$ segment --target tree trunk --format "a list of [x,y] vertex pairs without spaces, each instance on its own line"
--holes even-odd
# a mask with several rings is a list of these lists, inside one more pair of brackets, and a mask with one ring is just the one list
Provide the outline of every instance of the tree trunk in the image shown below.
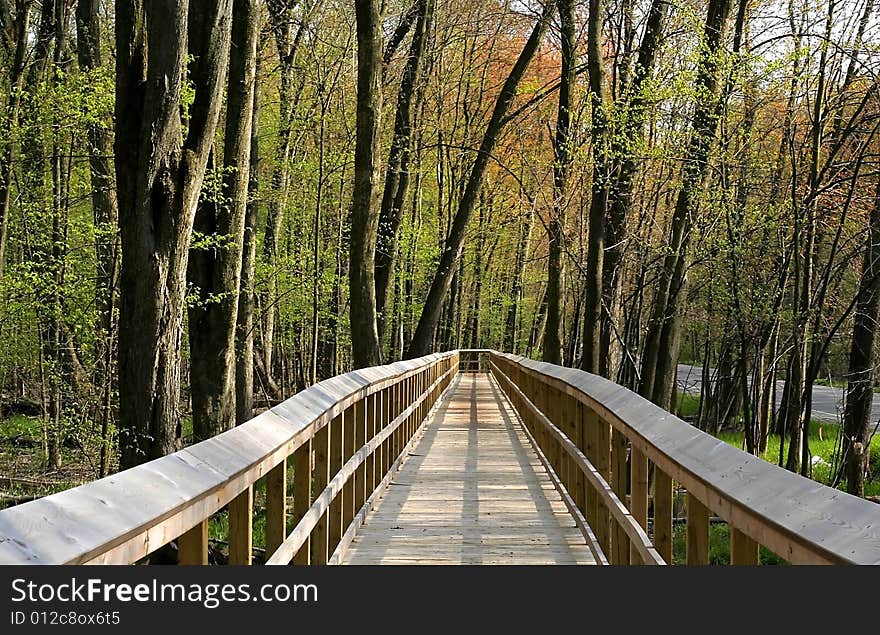
[[378,223],[377,186],[378,149],[382,98],[381,92],[382,66],[382,36],[379,0],[356,0],[356,13],[358,52],[356,128],[356,141],[351,216],[349,267],[350,313],[353,365],[355,369],[382,364],[377,328],[375,276],[374,272]]
[[[98,417],[101,426],[100,475],[105,476],[109,469],[108,443],[112,404],[113,361],[115,357],[116,322],[115,318],[117,285],[119,276],[118,207],[112,157],[113,151],[113,135],[102,125],[91,122],[88,126],[89,162],[95,235],[95,247],[97,268],[95,286],[96,314],[94,386],[100,391]],[[101,68],[103,62],[99,0],[79,0],[76,11],[78,63],[85,73]]]
[[518,348],[517,327],[521,315],[520,307],[523,297],[523,276],[528,255],[533,224],[534,208],[530,205],[523,223],[520,227],[520,235],[517,247],[516,257],[512,280],[510,296],[510,303],[507,313],[505,327],[504,344],[503,348],[505,352],[516,353]]
[[248,199],[245,214],[237,323],[235,380],[236,384],[236,424],[240,425],[253,417],[254,371],[254,285],[256,254],[256,231],[259,214],[259,184],[260,158],[258,129],[260,109],[259,83],[260,75],[260,61],[258,55],[256,63],[251,122],[251,139],[248,192]]
[[873,397],[874,373],[874,355],[880,312],[880,180],[878,182],[867,234],[853,328],[843,420],[843,440],[842,453],[848,493],[864,497],[865,478],[870,454],[870,427]]
[[32,0],[17,0],[14,22],[10,30],[13,35],[15,47],[11,62],[10,75],[10,94],[3,129],[10,138],[2,145],[2,154],[0,154],[0,279],[2,279],[5,268],[11,196],[12,168],[15,156],[12,132],[18,125],[20,107],[27,60],[28,38]]
[[406,356],[412,358],[430,353],[444,299],[449,289],[463,246],[467,226],[483,185],[492,151],[506,121],[505,117],[517,92],[517,88],[528,66],[538,49],[555,7],[555,0],[546,3],[540,17],[501,90],[496,102],[476,157],[463,195],[449,231],[435,275],[433,279],[412,341]]
[[590,90],[591,95],[593,166],[588,226],[588,245],[586,265],[586,283],[584,307],[582,370],[592,373],[599,373],[600,367],[602,304],[602,285],[605,244],[605,217],[610,187],[608,170],[609,164],[608,145],[611,134],[609,127],[602,42],[605,9],[603,0],[590,0],[587,47]]
[[[119,350],[120,447],[123,470],[174,451],[179,440],[180,350],[186,291],[186,274],[193,224],[209,153],[217,126],[229,55],[232,0],[182,0],[161,3],[138,0],[116,3],[117,68],[115,157],[122,245]],[[185,138],[181,118],[181,93],[186,81],[187,58],[193,56],[190,72],[195,91]]]
[[194,441],[204,440],[233,427],[236,423],[235,380],[235,344],[248,189],[259,11],[255,0],[233,0],[231,41],[221,183],[218,199],[202,201],[196,214],[195,229],[208,244],[193,248],[189,256],[188,279],[198,300],[189,307],[190,379]]
[[639,154],[649,103],[643,91],[645,82],[651,79],[662,39],[669,3],[665,0],[652,0],[645,29],[640,43],[637,62],[628,81],[624,82],[621,77],[622,89],[621,103],[626,110],[621,132],[612,136],[610,143],[613,166],[611,170],[615,184],[609,193],[609,206],[605,231],[605,250],[602,274],[602,292],[605,309],[602,314],[600,356],[600,367],[610,373],[613,367],[610,350],[612,337],[612,327],[620,303],[619,292],[625,245],[627,240],[627,220],[631,214],[634,182],[634,178],[640,164]]
[[543,348],[543,361],[559,365],[563,364],[561,324],[563,299],[562,293],[565,270],[563,257],[565,248],[565,216],[568,176],[572,159],[571,119],[572,93],[575,87],[576,38],[573,0],[560,0],[558,4],[562,53],[560,86],[554,142],[553,191],[553,208],[548,227],[547,315]]
[[409,166],[413,132],[414,109],[417,95],[424,95],[423,91],[417,90],[418,81],[423,77],[421,70],[426,44],[433,23],[434,0],[418,0],[418,17],[398,95],[392,143],[389,155],[379,219],[375,266],[377,327],[380,343],[383,339],[387,318],[385,313],[393,288],[392,282],[398,246],[398,235],[410,178]]
[[696,93],[705,97],[697,103],[683,170],[682,181],[674,209],[670,232],[669,252],[665,257],[656,288],[654,302],[644,348],[639,393],[665,409],[671,408],[672,391],[674,383],[680,331],[679,303],[684,290],[691,233],[697,214],[698,200],[708,169],[708,156],[717,129],[718,115],[717,99],[720,80],[720,65],[719,54],[724,46],[724,39],[732,2],[728,0],[710,0],[706,20],[696,85]]

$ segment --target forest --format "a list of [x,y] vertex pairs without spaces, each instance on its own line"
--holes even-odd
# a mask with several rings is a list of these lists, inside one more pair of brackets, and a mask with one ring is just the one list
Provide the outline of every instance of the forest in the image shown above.
[[353,0],[0,0],[0,492],[29,484],[77,484],[155,459],[231,428],[316,382],[352,370],[456,348],[493,348],[606,376],[672,412],[681,412],[677,363],[702,368],[694,425],[708,432],[732,431],[743,450],[763,456],[772,442],[782,467],[811,476],[812,388],[823,382],[843,387],[838,425],[826,426],[835,448],[828,482],[864,496],[878,412],[872,418],[880,297],[880,9],[875,0]]

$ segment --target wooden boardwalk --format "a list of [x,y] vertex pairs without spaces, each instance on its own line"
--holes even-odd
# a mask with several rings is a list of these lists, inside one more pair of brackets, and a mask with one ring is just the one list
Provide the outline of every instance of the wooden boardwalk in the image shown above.
[[423,435],[361,527],[342,563],[349,564],[594,564],[591,552],[521,428],[517,415],[493,379],[485,374],[460,374],[427,424]]

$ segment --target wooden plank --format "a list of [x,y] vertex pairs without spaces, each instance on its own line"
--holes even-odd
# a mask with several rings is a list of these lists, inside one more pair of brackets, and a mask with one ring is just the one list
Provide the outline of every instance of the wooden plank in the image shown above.
[[282,543],[286,536],[287,500],[287,461],[283,461],[266,475],[266,508],[265,541],[266,554],[271,555]]
[[178,563],[181,565],[208,565],[208,520],[203,520],[178,538]]
[[669,475],[655,466],[654,477],[653,518],[654,544],[659,554],[668,564],[672,564],[673,534],[673,482]]
[[730,527],[730,565],[759,565],[759,544],[735,527]]
[[[612,441],[611,462],[612,466],[611,479],[612,488],[620,500],[625,501],[627,494],[627,438],[615,428],[612,432]],[[630,545],[624,529],[619,523],[615,522],[613,524],[611,564],[629,564]]]
[[[647,530],[648,508],[648,460],[644,453],[637,448],[632,447],[630,457],[630,486],[631,490],[630,501],[630,509],[634,518],[642,528]],[[639,559],[634,547],[631,547],[630,562],[634,564],[639,563]]]
[[[313,454],[311,441],[306,441],[294,454],[294,464],[293,521],[294,525],[300,522],[311,505],[312,500],[312,474],[313,470],[312,461]],[[302,548],[298,550],[293,559],[293,565],[310,565],[310,546],[308,537]]]
[[[334,546],[334,550],[353,518],[356,510],[354,498],[357,472],[346,482],[341,495],[341,522],[340,535]],[[347,463],[354,455],[357,449],[355,442],[355,430],[356,426],[355,419],[357,415],[356,403],[347,410],[343,420],[343,443],[341,460],[343,464]]]
[[[443,563],[456,562],[479,563],[481,549],[486,553],[485,562],[589,564],[595,561],[583,538],[516,421],[516,416],[485,374],[466,374],[457,379],[449,398],[443,400],[429,418],[408,459],[403,462],[397,476],[366,518],[343,559],[343,563]],[[471,547],[464,549],[450,545],[457,535]]]
[[688,491],[687,497],[686,560],[687,565],[707,565],[709,561],[709,509],[697,498]]
[[[354,407],[353,422],[353,452],[361,448],[367,441],[367,429],[369,422],[367,411],[370,402],[366,399],[356,403]],[[368,458],[356,471],[353,484],[352,501],[352,517],[348,519],[347,526],[353,520],[354,516],[363,505],[368,495],[367,489],[368,477],[368,466],[372,458]]]
[[252,525],[253,511],[253,486],[248,486],[245,490],[230,502],[228,508],[229,534],[229,565],[250,565],[253,551],[253,529]]
[[[352,412],[347,409],[330,423],[330,431],[329,478],[332,479],[340,470],[345,461],[344,455],[345,443],[344,434],[346,425],[345,420]],[[344,500],[345,488],[331,502],[328,514],[328,555],[334,551],[344,531],[343,518],[345,504]]]
[[[329,481],[330,441],[329,426],[323,428],[316,433],[313,440],[314,454],[314,466],[312,480],[313,491],[318,492],[323,491]],[[311,543],[310,564],[315,565],[327,564],[328,554],[328,540],[329,520],[326,511],[320,517],[311,533]]]

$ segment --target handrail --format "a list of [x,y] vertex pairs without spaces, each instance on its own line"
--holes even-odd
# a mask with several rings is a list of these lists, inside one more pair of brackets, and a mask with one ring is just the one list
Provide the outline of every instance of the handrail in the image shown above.
[[[648,461],[653,464],[653,544],[665,561],[672,561],[672,483],[673,479],[687,490],[687,563],[708,564],[709,510],[726,520],[731,528],[731,564],[757,564],[760,544],[792,563],[823,564],[880,564],[880,506],[777,467],[710,436],[614,382],[586,372],[492,351],[492,370],[502,382],[507,378],[570,441],[561,445],[567,456],[556,460],[562,474],[569,474],[568,483],[613,565],[630,563],[630,538],[621,524],[608,526],[608,510],[590,489],[582,494],[567,468],[574,456],[571,445],[609,481],[619,500],[628,500],[628,507],[642,528],[647,528],[649,506],[648,483]],[[554,431],[544,431],[541,441],[549,455],[562,441]]]
[[[307,494],[294,497],[294,517],[315,483],[323,487],[361,446],[384,431],[392,420],[398,423],[381,441],[369,446],[375,455],[367,466],[362,460],[353,479],[345,480],[346,496],[334,495],[334,514],[327,512],[321,538],[329,550],[317,562],[324,562],[337,545],[327,543],[329,533],[343,534],[343,520],[353,521],[356,502],[363,503],[388,470],[458,370],[458,353],[454,351],[347,373],[316,384],[240,426],[172,454],[110,476],[0,512],[0,564],[44,564],[135,563],[177,538],[182,563],[207,563],[209,517],[228,505],[230,532],[230,564],[250,564],[252,545],[253,485],[264,477],[267,484],[267,555],[285,541],[287,458],[294,455],[294,489]],[[327,444],[323,449],[310,447],[317,437]]]
[[[672,562],[673,479],[687,490],[687,563],[708,563],[710,510],[731,525],[731,564],[757,564],[760,544],[793,563],[880,564],[880,506],[796,475],[715,439],[613,382],[584,372],[485,349],[464,349],[347,373],[318,383],[236,428],[175,453],[85,485],[0,511],[0,564],[130,563],[139,561],[175,539],[181,564],[208,563],[208,519],[223,508],[229,509],[229,563],[248,564],[251,559],[254,484],[263,479],[266,485],[266,558],[269,563],[321,564],[339,562],[366,514],[414,442],[424,422],[457,373],[469,367],[468,356],[489,356],[488,368],[512,402],[570,508],[574,505],[600,552],[612,564]],[[292,457],[294,531],[286,534],[288,459]]]
[[[640,526],[609,484],[578,447],[532,403],[513,381],[494,363],[491,366],[494,375],[504,381],[503,388],[517,408],[521,415],[531,423],[539,423],[552,438],[557,447],[564,451],[571,459],[576,467],[587,480],[592,488],[602,499],[615,521],[625,532],[633,549],[641,560],[641,564],[660,565],[666,564],[654,547],[644,528]],[[552,462],[548,469],[553,469]]]

